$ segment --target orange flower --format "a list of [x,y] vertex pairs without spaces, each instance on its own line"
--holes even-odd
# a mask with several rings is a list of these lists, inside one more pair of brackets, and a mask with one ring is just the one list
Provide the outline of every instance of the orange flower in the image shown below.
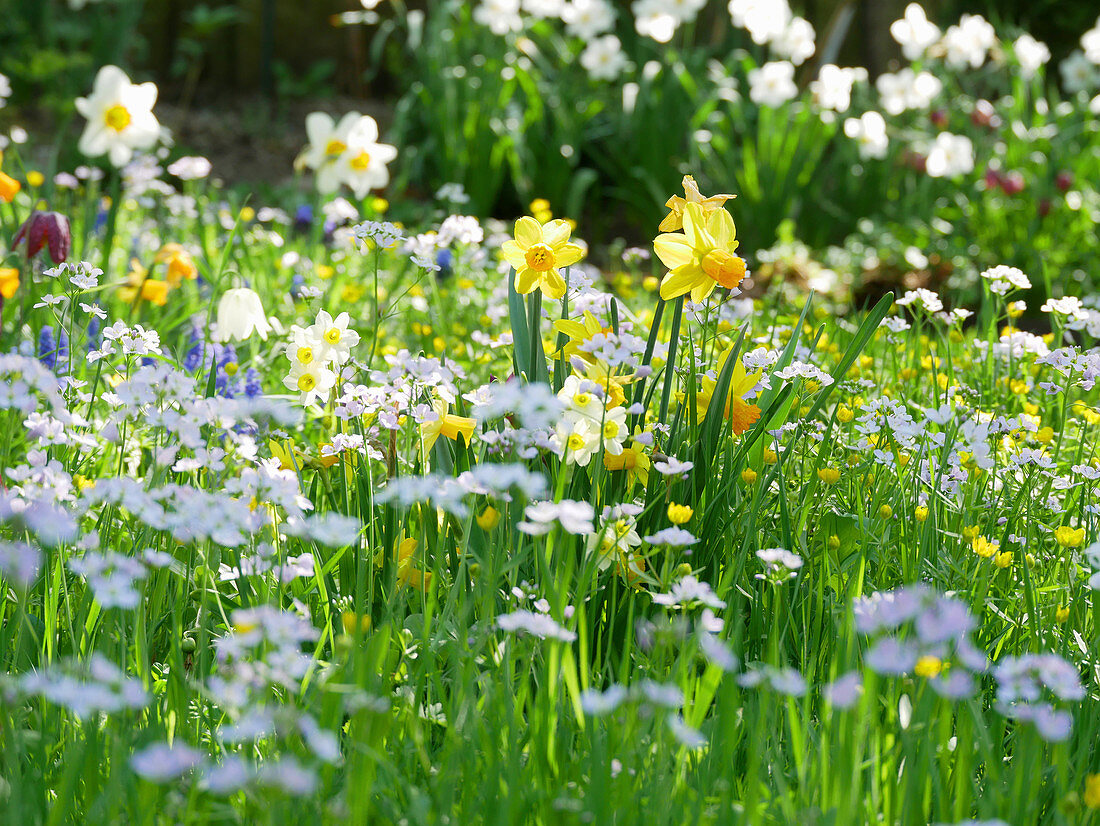
[[7,299],[12,298],[20,285],[19,274],[19,270],[15,268],[0,268],[0,297]]
[[131,271],[128,275],[126,281],[119,291],[120,298],[126,302],[133,302],[140,292],[140,298],[158,306],[165,306],[171,285],[166,281],[149,278],[147,269],[143,267],[137,259],[131,259]]
[[[0,171],[0,199],[7,203],[11,203],[15,196],[21,189],[21,184],[13,178]],[[4,155],[0,152],[0,163]]]
[[156,263],[167,263],[165,278],[172,288],[178,287],[183,280],[193,280],[197,277],[198,271],[191,256],[180,244],[170,243],[163,246],[155,258]]

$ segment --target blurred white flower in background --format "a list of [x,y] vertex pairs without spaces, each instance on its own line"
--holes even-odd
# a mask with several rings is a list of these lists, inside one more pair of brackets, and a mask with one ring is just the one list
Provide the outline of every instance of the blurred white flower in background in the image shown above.
[[186,156],[178,159],[166,168],[169,173],[183,180],[196,180],[208,177],[212,170],[211,162],[203,156]]
[[88,122],[77,146],[84,156],[93,157],[107,154],[112,166],[121,167],[131,161],[135,149],[152,149],[160,136],[160,125],[152,112],[157,96],[157,86],[153,83],[133,84],[125,73],[117,66],[109,65],[101,68],[96,76],[91,96],[77,98],[75,102],[76,109]]
[[349,136],[347,148],[334,164],[338,180],[348,186],[355,194],[357,198],[363,198],[373,189],[385,187],[389,181],[389,174],[387,164],[396,158],[398,152],[394,146],[378,142],[378,132],[377,123],[370,116],[364,116]]
[[787,0],[729,0],[728,9],[734,26],[746,29],[756,44],[765,45],[784,33],[791,22],[793,16]]
[[922,7],[916,3],[910,3],[906,8],[903,17],[892,24],[890,28],[891,35],[901,46],[905,58],[910,61],[919,60],[925,53],[927,49],[939,40],[941,33],[940,29],[928,20]]
[[997,39],[992,25],[979,15],[963,14],[958,24],[949,27],[942,40],[945,61],[949,67],[957,69],[969,68],[979,68],[984,62],[989,51]]
[[759,68],[751,70],[748,75],[749,88],[749,97],[755,104],[776,107],[798,96],[798,91],[794,81],[794,65],[786,61],[771,61]]
[[1098,18],[1094,27],[1083,34],[1080,40],[1080,44],[1086,58],[1094,64],[1100,65],[1100,18]]
[[623,70],[627,64],[627,60],[618,37],[614,35],[607,35],[592,39],[581,54],[579,59],[582,66],[592,78],[603,80],[614,80]]
[[827,64],[821,68],[818,78],[810,84],[810,90],[817,105],[824,109],[842,113],[849,109],[851,101],[851,92],[854,84],[858,81],[867,81],[867,70],[860,68],[842,68],[832,64]]
[[1013,51],[1020,66],[1021,76],[1025,79],[1030,79],[1035,76],[1039,69],[1050,60],[1051,54],[1047,45],[1028,34],[1024,34],[1013,43]]
[[520,0],[482,0],[472,15],[475,21],[489,28],[495,34],[500,36],[513,32],[519,32],[522,28],[522,19],[520,15]]
[[565,5],[565,0],[522,0],[522,10],[535,17],[540,18],[560,18]]
[[907,110],[926,108],[942,90],[942,82],[929,72],[916,73],[910,68],[905,68],[894,74],[882,74],[876,80],[876,88],[880,95],[883,109],[889,114],[897,115]]
[[605,0],[572,0],[562,8],[561,18],[565,24],[567,33],[584,40],[589,40],[612,29],[615,21],[615,15],[613,7]]
[[519,14],[519,0],[481,0],[474,12],[474,20],[485,26],[496,35],[504,35],[510,32],[519,32],[524,26],[524,21]]
[[306,116],[306,127],[309,143],[295,162],[297,168],[309,168],[315,172],[318,191],[324,194],[333,194],[342,185],[346,185],[361,199],[372,189],[384,187],[389,183],[388,163],[397,157],[396,147],[378,142],[378,129],[376,121],[372,117],[355,112],[346,113],[337,123],[327,113],[316,112]]
[[12,89],[10,81],[8,77],[0,73],[0,109],[4,108],[6,101],[12,94]]
[[845,120],[844,127],[845,135],[858,143],[860,155],[863,159],[873,158],[880,159],[886,156],[889,143],[886,131],[885,119],[877,111],[869,111],[857,118],[849,118]]
[[296,166],[305,167],[318,172],[327,164],[336,160],[347,148],[349,137],[352,131],[363,117],[359,112],[348,112],[337,123],[328,113],[314,112],[306,116],[306,129],[308,144],[296,161]]
[[1084,91],[1091,91],[1096,88],[1100,79],[1096,64],[1090,61],[1084,53],[1078,50],[1073,52],[1061,62],[1059,67],[1062,77],[1063,85],[1067,93],[1074,94]]
[[937,136],[927,156],[926,165],[927,174],[932,177],[951,177],[972,172],[975,164],[974,149],[971,141],[968,137],[944,132]]
[[639,35],[650,38],[659,43],[666,43],[670,41],[675,32],[679,22],[676,16],[670,13],[664,0],[635,0],[631,7],[635,20],[635,28]]
[[770,41],[771,48],[779,56],[786,57],[796,66],[800,65],[812,56],[815,51],[815,31],[809,21],[804,18],[797,17],[777,36]]

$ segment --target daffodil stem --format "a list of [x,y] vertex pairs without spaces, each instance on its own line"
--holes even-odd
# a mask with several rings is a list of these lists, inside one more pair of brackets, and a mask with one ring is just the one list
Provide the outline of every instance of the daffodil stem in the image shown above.
[[662,424],[666,423],[671,396],[673,375],[675,371],[678,339],[680,331],[684,300],[682,296],[677,299],[673,318],[667,359],[665,365],[665,372],[659,419]]

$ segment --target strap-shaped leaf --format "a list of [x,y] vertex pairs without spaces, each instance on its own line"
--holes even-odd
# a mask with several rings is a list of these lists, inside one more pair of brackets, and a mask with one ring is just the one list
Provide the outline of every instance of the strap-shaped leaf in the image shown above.
[[510,267],[508,277],[508,288],[509,318],[513,340],[513,365],[515,374],[518,378],[525,374],[531,362],[531,350],[528,329],[528,324],[523,299],[515,289],[515,270]]

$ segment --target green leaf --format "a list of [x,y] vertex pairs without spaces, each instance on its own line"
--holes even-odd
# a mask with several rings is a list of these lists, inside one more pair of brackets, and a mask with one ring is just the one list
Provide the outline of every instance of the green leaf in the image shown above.
[[510,268],[508,276],[509,319],[513,338],[513,363],[515,375],[519,377],[525,374],[531,362],[531,348],[528,330],[528,323],[523,299],[515,289],[515,270]]

